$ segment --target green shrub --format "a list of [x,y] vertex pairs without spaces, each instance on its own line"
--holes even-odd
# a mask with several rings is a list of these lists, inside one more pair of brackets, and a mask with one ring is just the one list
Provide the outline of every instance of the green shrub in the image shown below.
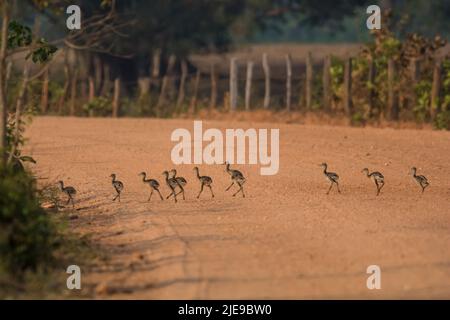
[[100,96],[101,97],[96,97],[90,102],[86,103],[83,107],[83,111],[86,116],[110,116],[112,113],[112,105],[110,100],[104,97]]
[[13,274],[19,274],[24,271],[31,270],[45,269],[54,259],[53,254],[58,245],[56,239],[57,230],[44,209],[41,208],[36,195],[36,189],[34,180],[25,172],[15,172],[3,169],[0,173],[0,267],[4,270]]

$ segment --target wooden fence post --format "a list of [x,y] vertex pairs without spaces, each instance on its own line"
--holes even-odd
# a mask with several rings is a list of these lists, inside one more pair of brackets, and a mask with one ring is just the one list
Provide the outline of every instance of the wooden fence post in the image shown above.
[[77,88],[78,72],[80,72],[76,68],[72,76],[71,82],[71,86],[70,105],[70,116],[74,116],[76,111],[76,104]]
[[179,87],[178,96],[176,106],[178,108],[182,105],[185,99],[185,85],[188,72],[188,67],[187,63],[185,59],[184,58],[181,62],[181,75]]
[[306,59],[306,107],[309,111],[312,107],[312,97],[313,77],[313,73],[312,56],[311,52],[308,52]]
[[115,119],[116,118],[119,116],[120,112],[120,96],[121,82],[119,77],[116,77],[114,81],[114,92],[112,106],[112,115]]
[[247,64],[246,84],[245,91],[245,110],[249,111],[251,107],[251,96],[252,82],[253,72],[254,62],[252,61],[248,61]]
[[199,69],[197,69],[194,85],[193,96],[192,96],[189,109],[190,109],[190,113],[195,113],[197,109],[197,104],[199,87],[200,81],[201,73]]
[[238,91],[238,73],[237,58],[233,57],[230,61],[230,111],[235,111],[237,107]]
[[331,106],[331,76],[330,72],[331,64],[331,59],[330,55],[327,55],[324,60],[323,65],[323,76],[322,80],[323,84],[323,98],[322,105],[323,103],[323,108],[325,111],[329,111]]
[[217,94],[218,90],[217,85],[217,79],[216,68],[214,63],[212,63],[210,68],[210,72],[211,88],[210,99],[209,108],[212,109],[216,108],[217,102]]
[[268,109],[270,105],[270,101],[271,97],[270,98],[271,93],[271,89],[270,87],[271,83],[270,76],[270,65],[269,65],[267,53],[264,53],[262,59],[262,63],[265,79],[265,90],[264,103],[263,105],[265,109]]
[[440,101],[441,81],[442,65],[440,61],[436,61],[434,66],[433,73],[433,79],[431,96],[430,115],[433,121],[440,110]]
[[375,84],[376,70],[376,66],[373,57],[371,57],[369,61],[369,72],[368,76],[369,92],[368,102],[369,106],[369,116],[372,117],[374,113],[375,105]]
[[345,64],[344,73],[344,109],[347,116],[351,116],[353,112],[352,97],[352,58],[348,57],[346,60]]
[[392,58],[388,60],[388,101],[387,105],[388,107],[388,111],[387,118],[390,120],[398,120],[399,113],[398,106],[397,96],[395,86],[395,62]]
[[292,60],[290,54],[285,55],[286,63],[286,110],[289,111],[291,110],[291,106],[292,88]]

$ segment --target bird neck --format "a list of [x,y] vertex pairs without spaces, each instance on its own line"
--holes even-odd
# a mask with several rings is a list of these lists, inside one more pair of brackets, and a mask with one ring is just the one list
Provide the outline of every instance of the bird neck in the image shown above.
[[196,171],[196,175],[199,180],[200,178],[199,169],[198,168],[194,171]]
[[64,184],[61,180],[59,183],[62,190],[64,190]]
[[368,172],[370,171],[365,171],[367,177],[370,177],[372,175]]
[[146,173],[142,174],[142,181],[145,182],[146,182],[146,174],[144,174]]
[[324,166],[323,172],[326,176],[327,172],[327,166]]

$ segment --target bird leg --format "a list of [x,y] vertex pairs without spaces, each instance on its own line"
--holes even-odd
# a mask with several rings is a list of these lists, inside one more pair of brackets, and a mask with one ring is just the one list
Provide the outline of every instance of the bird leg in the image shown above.
[[214,195],[211,185],[208,185],[209,188],[211,192],[212,196],[213,199],[214,197]]
[[374,180],[375,183],[377,188],[377,194],[376,195],[378,196],[380,192],[380,188],[381,189],[377,180]]
[[156,189],[156,191],[157,191],[159,195],[161,200],[163,200],[163,198],[159,190],[160,189]]
[[333,182],[332,182],[326,194],[328,195],[332,188],[333,184]]
[[243,198],[244,196],[245,198],[245,194],[243,189],[243,185],[239,183],[238,184],[239,188],[240,187],[238,191],[233,194],[233,197],[238,194],[238,193],[242,191]]
[[234,180],[232,183],[225,191],[227,191],[231,188],[234,183]]
[[204,186],[204,184],[201,184],[201,189],[197,197],[198,198],[199,198],[201,193],[202,193]]
[[337,182],[335,182],[339,193],[341,193],[339,186],[339,183]]
[[151,201],[151,198],[153,194],[153,190],[152,190],[149,197],[147,201]]

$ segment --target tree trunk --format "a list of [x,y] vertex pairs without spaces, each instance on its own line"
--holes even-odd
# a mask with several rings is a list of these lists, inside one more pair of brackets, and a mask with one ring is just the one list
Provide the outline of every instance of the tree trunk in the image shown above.
[[313,80],[313,73],[312,56],[311,52],[308,52],[306,59],[306,80],[305,89],[306,99],[305,97],[306,103],[306,108],[307,110],[311,110],[312,106],[312,100]]
[[268,109],[270,105],[270,78],[270,66],[268,61],[268,57],[266,53],[263,54],[262,63],[265,79],[265,93],[263,107],[266,109]]
[[11,146],[11,150],[8,159],[8,163],[11,163],[12,158],[15,154],[18,147],[20,136],[21,119],[22,113],[22,109],[29,80],[29,70],[30,66],[28,60],[24,66],[22,83],[17,97],[16,106],[14,125],[13,137],[13,141]]
[[[103,86],[101,92],[101,96],[105,97],[109,95],[111,87],[111,82],[110,75],[111,71],[110,70],[110,66],[107,64],[103,64],[104,77],[103,78]],[[150,85],[149,86],[150,88]]]
[[331,64],[331,59],[330,55],[327,55],[324,60],[323,67],[323,80],[322,78],[323,86],[323,100],[322,104],[325,111],[330,111],[331,107],[331,76],[330,72]]
[[292,61],[291,57],[288,53],[285,58],[286,60],[286,110],[289,111],[291,110],[291,106],[292,88]]
[[238,73],[237,58],[232,57],[230,61],[230,111],[235,111],[237,107],[238,91]]
[[120,79],[118,76],[114,81],[114,93],[112,107],[112,115],[115,119],[116,118],[119,116],[120,112],[120,92],[121,86]]
[[66,98],[68,94],[70,83],[70,70],[66,60],[66,62],[64,66],[65,81],[64,83],[63,92],[59,99],[58,104],[58,114],[61,115],[62,115],[63,108]]
[[153,87],[157,89],[159,87],[159,83],[161,64],[161,49],[157,49],[153,52],[152,56],[152,60],[150,73],[151,77],[150,89],[150,93]]
[[175,64],[176,60],[176,56],[172,53],[169,58],[167,69],[162,81],[161,89],[160,94],[158,101],[157,107],[160,108],[166,103],[168,93],[168,89],[171,89],[171,83],[173,75],[173,71]]
[[46,114],[48,108],[49,94],[49,69],[47,68],[43,75],[42,89],[41,98],[41,112],[42,114]]
[[442,66],[440,61],[436,61],[434,66],[433,75],[433,79],[431,96],[430,115],[432,120],[434,121],[436,116],[440,111],[440,98],[441,84],[441,80]]
[[211,65],[210,78],[211,76],[211,92],[209,108],[212,109],[216,108],[218,91],[217,84],[217,77],[215,65],[213,62]]
[[179,87],[177,102],[176,106],[177,108],[181,107],[185,99],[185,87],[188,70],[188,68],[186,60],[183,59],[181,62],[181,75]]
[[96,96],[100,96],[101,94],[104,82],[103,80],[104,78],[103,62],[98,54],[94,54],[94,59],[93,57],[94,62],[94,66],[95,86],[96,90],[95,94]]
[[253,69],[254,65],[253,61],[249,61],[247,64],[246,82],[245,95],[245,110],[248,111],[251,109],[251,93],[252,87]]
[[8,34],[8,28],[10,15],[9,6],[8,0],[4,0],[1,8],[2,10],[2,22],[0,52],[0,159],[0,166],[4,165],[6,161],[6,154],[7,144],[6,137],[7,127],[7,108],[6,93],[5,89],[6,85],[5,80],[5,68],[6,54]]
[[345,63],[344,76],[344,109],[347,116],[351,116],[353,112],[352,95],[352,58],[347,58]]

